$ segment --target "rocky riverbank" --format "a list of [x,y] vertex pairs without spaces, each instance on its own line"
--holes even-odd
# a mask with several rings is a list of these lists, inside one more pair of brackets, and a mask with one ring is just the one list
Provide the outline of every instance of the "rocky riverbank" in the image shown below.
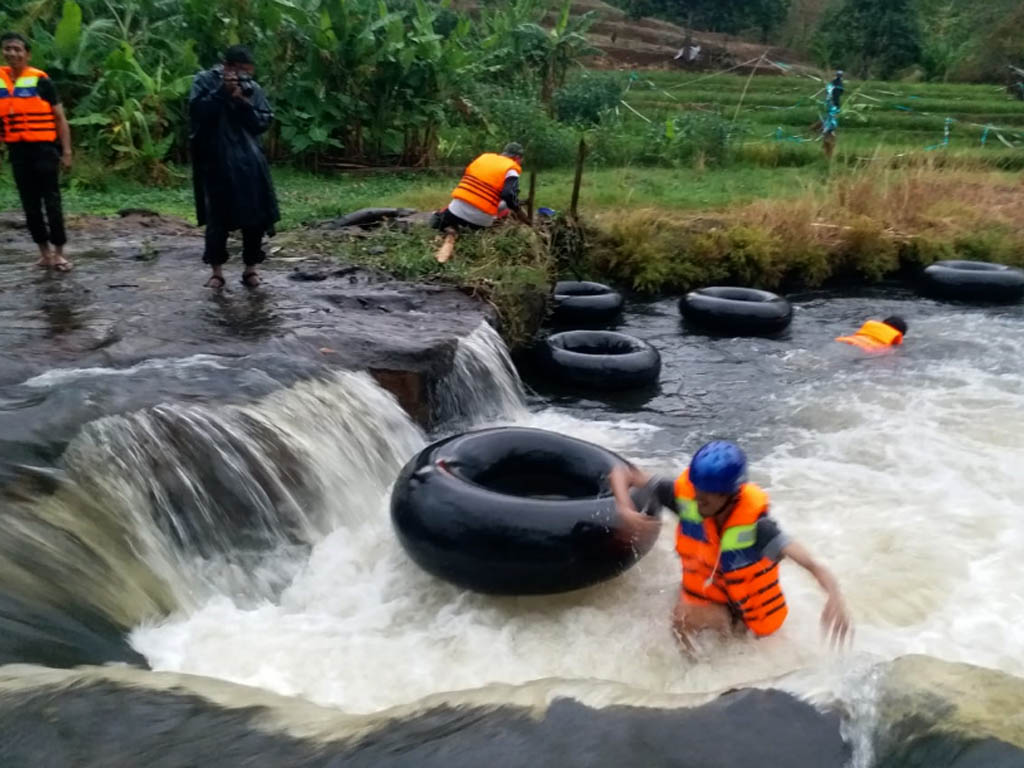
[[[340,368],[369,371],[421,425],[429,422],[431,389],[451,371],[458,342],[495,314],[489,305],[453,287],[400,282],[376,270],[344,265],[294,244],[278,250],[263,268],[263,285],[252,290],[240,285],[241,262],[236,258],[227,265],[228,285],[220,292],[203,287],[208,273],[201,261],[203,231],[176,219],[137,213],[115,217],[77,217],[70,222],[68,255],[75,263],[74,272],[59,275],[33,267],[36,256],[19,213],[0,214],[0,321],[5,339],[0,351],[0,388],[59,369],[104,367],[126,369],[166,360],[211,355],[225,368],[242,369],[253,356],[279,358],[284,378],[308,376],[311,371]],[[122,392],[112,411],[146,406],[145,392]],[[204,394],[202,382],[191,380],[183,396],[231,396],[215,381]]]

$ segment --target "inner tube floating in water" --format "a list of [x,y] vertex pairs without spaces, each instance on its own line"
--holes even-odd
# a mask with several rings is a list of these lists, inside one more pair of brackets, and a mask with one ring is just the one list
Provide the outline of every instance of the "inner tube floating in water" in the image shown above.
[[[630,539],[620,519],[606,478],[613,467],[627,463],[620,456],[590,443],[543,430],[513,427],[488,429],[450,437],[426,448],[405,466],[394,486],[391,501],[391,519],[399,540],[407,554],[428,573],[464,588],[483,593],[505,595],[553,594],[586,587],[615,577],[630,568],[651,549],[657,537],[659,525],[644,526],[637,539]],[[656,515],[653,499],[633,491],[637,508]]]
[[691,291],[680,301],[680,310],[686,322],[708,332],[731,336],[769,336],[777,334],[789,327],[793,313],[792,307],[787,300],[771,292],[743,287],[708,287]]
[[555,284],[554,293],[555,304],[551,320],[556,325],[595,325],[612,321],[621,313],[623,306],[623,296],[606,285],[594,282],[570,281],[561,281]]
[[656,383],[660,378],[661,360],[659,352],[648,343],[626,334],[606,331],[570,331],[552,335],[546,341],[546,359],[549,376],[559,381],[588,389],[621,390],[640,388]]
[[1024,298],[1024,271],[1004,265],[980,261],[949,260],[936,262],[925,269],[922,278],[921,288],[923,293],[936,298],[978,302],[1007,303],[1017,302]]

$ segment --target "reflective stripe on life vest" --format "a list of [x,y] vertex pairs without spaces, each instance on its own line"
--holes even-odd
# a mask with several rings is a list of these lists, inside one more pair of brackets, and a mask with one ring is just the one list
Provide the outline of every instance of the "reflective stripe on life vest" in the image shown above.
[[686,470],[676,480],[675,492],[680,521],[675,546],[683,565],[683,601],[693,604],[713,603],[732,606],[739,614],[748,628],[758,636],[766,636],[776,631],[785,620],[788,610],[778,579],[778,564],[763,557],[757,547],[757,521],[767,512],[768,496],[754,484],[746,483],[741,487],[739,498],[720,533],[714,520],[702,518],[698,511],[694,489]]
[[522,172],[521,165],[512,158],[492,153],[487,153],[479,157],[468,166],[459,184],[452,193],[452,197],[463,201],[491,216],[498,216],[502,192],[507,174],[511,170]]
[[854,335],[837,338],[835,341],[852,345],[870,353],[874,353],[885,350],[902,343],[903,335],[895,328],[877,321],[867,321]]
[[10,67],[0,67],[0,119],[2,119],[4,139],[5,143],[30,142],[55,142],[58,137],[56,119],[52,105],[38,95],[38,85],[40,78],[46,77],[46,72],[27,66],[20,77],[13,81]]

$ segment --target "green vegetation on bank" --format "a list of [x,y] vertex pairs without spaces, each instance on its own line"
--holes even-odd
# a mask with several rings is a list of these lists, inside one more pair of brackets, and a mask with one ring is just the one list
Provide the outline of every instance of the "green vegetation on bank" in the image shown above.
[[[569,58],[564,83],[542,103],[544,74],[511,74],[496,88],[484,77],[447,85],[443,103],[435,90],[408,107],[431,112],[432,168],[416,171],[335,172],[331,166],[356,146],[346,142],[362,106],[328,121],[340,147],[285,146],[283,133],[267,137],[283,217],[276,245],[318,249],[331,257],[388,271],[407,279],[448,281],[491,300],[501,314],[506,338],[515,343],[528,336],[551,281],[561,276],[598,278],[642,293],[679,292],[700,284],[727,281],[780,289],[820,285],[830,280],[872,281],[939,258],[962,256],[1024,265],[1024,105],[996,86],[849,81],[834,162],[825,161],[815,127],[823,83],[801,74],[748,77],[663,71],[631,73],[571,70],[572,49],[554,47]],[[112,214],[123,208],[144,208],[193,220],[190,168],[176,159],[185,97],[164,94],[138,101],[120,70],[100,70],[100,79],[70,107],[81,119],[73,128],[79,152],[64,191],[67,214]],[[434,231],[385,229],[370,239],[341,240],[301,226],[374,205],[431,210],[445,205],[465,161],[512,138],[527,145],[526,169],[539,171],[536,204],[564,213],[569,205],[576,148],[582,135],[589,148],[580,204],[585,239],[562,223],[536,234],[516,228],[460,237],[455,259],[443,266],[432,259],[438,240]],[[166,131],[160,155],[146,155],[146,133],[136,133],[117,149],[105,138],[118,105],[97,106],[112,73],[118,71],[132,127],[158,118]],[[387,123],[374,150],[376,159],[402,162],[406,137]],[[287,94],[270,92],[284,131],[300,107]],[[405,10],[386,22],[397,33],[423,3],[394,3]],[[19,207],[7,170],[0,185],[0,209]],[[509,22],[534,4],[522,0],[486,23]],[[273,67],[271,41],[260,39],[264,66]],[[567,23],[554,37],[568,42],[575,33]],[[444,10],[431,5],[431,24],[441,24]],[[84,74],[67,82],[86,88]],[[200,12],[186,2],[183,13]]]

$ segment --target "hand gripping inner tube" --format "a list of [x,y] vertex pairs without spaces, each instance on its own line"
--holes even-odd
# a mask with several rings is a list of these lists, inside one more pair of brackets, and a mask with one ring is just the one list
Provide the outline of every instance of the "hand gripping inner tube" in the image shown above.
[[766,291],[740,287],[707,287],[690,292],[680,302],[681,313],[687,322],[709,332],[733,336],[770,336],[784,331],[791,323],[793,311],[789,302],[776,294]]
[[647,342],[625,334],[606,331],[570,331],[553,335],[547,339],[546,345],[549,374],[554,379],[589,389],[620,390],[644,387],[657,382],[660,376],[661,360],[659,352]]
[[623,296],[606,285],[590,282],[561,281],[555,284],[554,295],[555,304],[552,316],[552,323],[560,325],[589,325],[605,323],[615,319],[621,312],[623,305]]
[[[541,430],[522,428],[495,428],[454,436],[429,446],[407,464],[394,485],[391,503],[392,522],[402,547],[417,564],[432,575],[468,589],[489,594],[518,595],[559,593],[586,587],[614,577],[628,569],[650,550],[658,535],[659,525],[644,526],[636,539],[630,539],[617,512],[607,479],[612,467],[626,463],[616,454],[584,441]],[[638,508],[652,511],[653,498],[641,503],[642,491],[633,491]]]
[[1024,297],[1024,271],[1004,265],[979,261],[939,261],[926,268],[922,277],[922,291],[926,294],[937,298],[968,301],[1002,303],[1018,302]]

